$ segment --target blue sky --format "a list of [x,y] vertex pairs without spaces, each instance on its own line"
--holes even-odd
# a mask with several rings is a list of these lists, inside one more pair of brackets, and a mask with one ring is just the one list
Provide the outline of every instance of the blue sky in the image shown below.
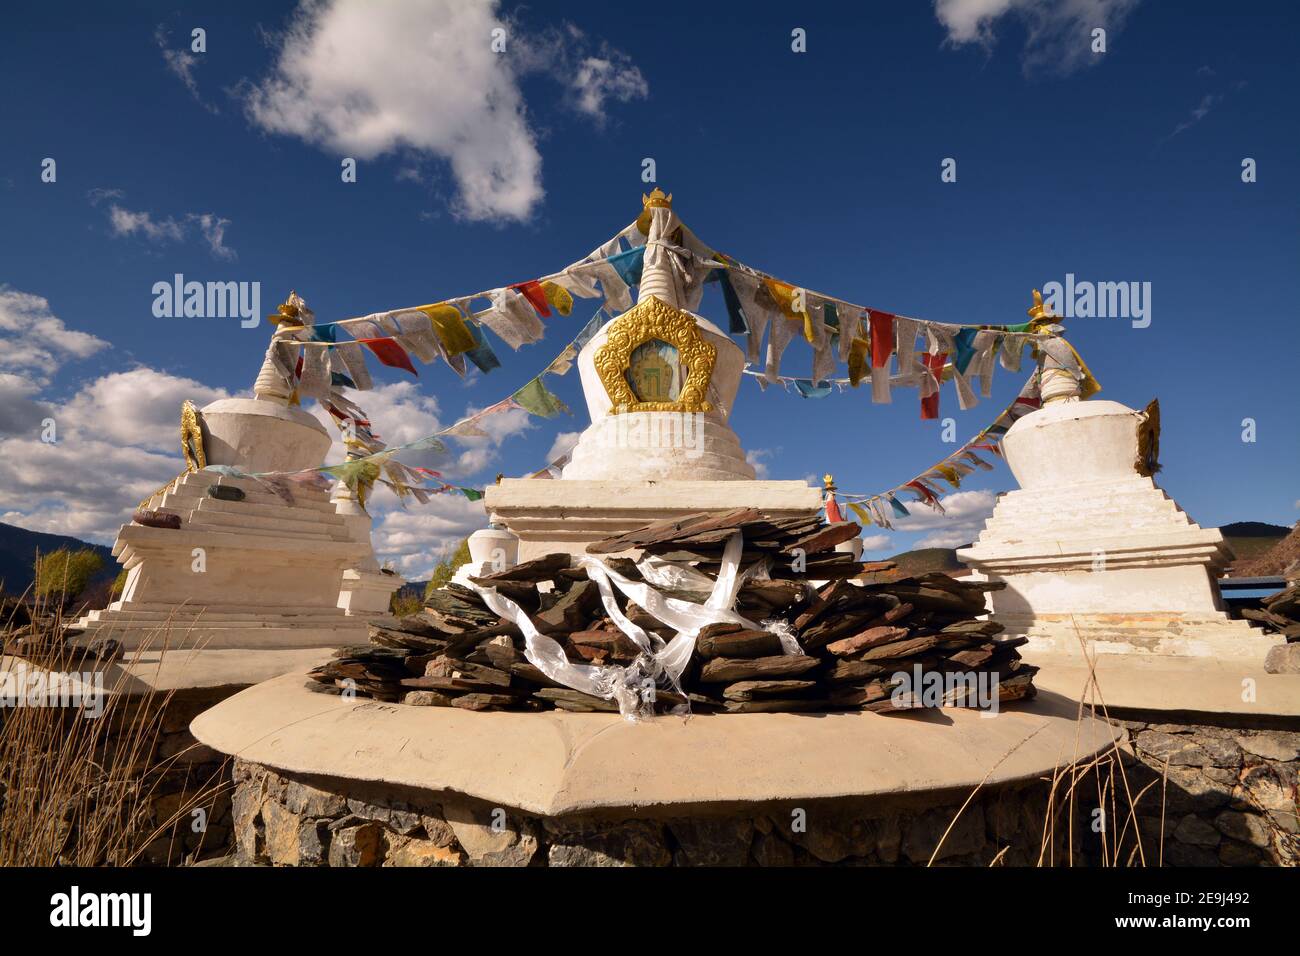
[[[152,286],[180,271],[189,279],[260,282],[265,313],[295,288],[324,320],[428,302],[547,274],[581,257],[638,215],[647,156],[682,218],[709,244],[786,280],[870,306],[945,322],[1022,322],[1031,288],[1073,274],[1081,280],[1151,282],[1151,325],[1084,317],[1065,324],[1110,398],[1136,408],[1159,396],[1163,412],[1161,485],[1203,526],[1252,519],[1291,525],[1299,516],[1300,439],[1293,368],[1300,253],[1300,142],[1294,117],[1300,18],[1291,3],[1157,3],[1150,0],[1024,0],[803,4],[665,4],[428,2],[354,9],[338,4],[23,4],[7,8],[0,43],[4,133],[0,145],[0,521],[108,542],[140,496],[178,472],[177,406],[246,391],[256,373],[270,328],[242,329],[236,319],[155,319]],[[873,406],[865,389],[811,402],[745,381],[731,423],[768,478],[834,474],[843,489],[871,494],[905,481],[951,451],[908,391]],[[385,438],[406,441],[506,396],[544,366],[587,317],[552,320],[545,341],[514,352],[497,342],[503,368],[462,382],[444,365],[421,366],[419,379],[377,366],[378,391],[358,397]],[[467,485],[541,468],[560,435],[586,426],[576,374],[549,383],[578,413],[554,422],[503,416],[490,440],[460,447],[446,469]],[[404,511],[380,503],[375,538],[380,555],[419,577],[441,549],[482,521],[470,503],[445,499]],[[881,556],[919,543],[964,544],[1013,476],[1002,466],[970,480],[946,518],[872,542]],[[1018,390],[1022,376],[999,370],[992,398],[962,413],[949,386],[941,405],[963,440],[983,427]],[[794,344],[782,371],[808,375],[810,355]],[[701,312],[726,324],[719,297],[707,292]],[[508,30],[504,56],[486,51],[496,25]],[[61,429],[57,446],[38,440],[46,416]],[[342,157],[358,158],[357,182],[341,182]],[[1106,29],[1106,53],[1089,50],[1092,27]],[[206,30],[206,53],[190,52],[192,28]],[[940,182],[941,161],[956,159],[957,182]],[[41,182],[42,159],[56,159],[56,182]],[[1256,160],[1257,182],[1242,183],[1242,159]],[[793,29],[806,30],[807,52],[791,51]],[[1255,442],[1242,441],[1243,419],[1255,421]]]

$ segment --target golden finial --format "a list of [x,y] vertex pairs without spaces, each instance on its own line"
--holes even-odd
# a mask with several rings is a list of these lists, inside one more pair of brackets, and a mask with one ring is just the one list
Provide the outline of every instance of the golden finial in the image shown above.
[[284,323],[290,326],[299,326],[304,324],[302,314],[304,304],[295,291],[291,291],[288,298],[277,307],[277,313],[268,317],[268,321],[276,325]]
[[1049,311],[1043,300],[1042,293],[1037,289],[1032,290],[1033,301],[1033,305],[1027,312],[1032,322],[1055,322],[1060,318]]
[[643,209],[637,221],[637,228],[644,235],[648,236],[651,219],[651,208],[672,208],[672,194],[665,194],[656,186],[648,196],[643,193]]
[[643,193],[643,205],[646,207],[657,208],[672,208],[672,194],[666,195],[656,186],[647,197]]
[[836,492],[836,487],[833,476],[828,473],[823,476],[823,481],[826,492],[831,493]]

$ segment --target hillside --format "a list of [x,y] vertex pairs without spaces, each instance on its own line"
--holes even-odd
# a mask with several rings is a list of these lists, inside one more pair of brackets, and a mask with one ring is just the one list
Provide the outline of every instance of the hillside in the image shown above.
[[0,594],[21,595],[32,584],[34,560],[37,552],[46,553],[65,547],[75,549],[90,548],[100,553],[105,560],[105,568],[100,577],[112,578],[118,573],[119,568],[108,547],[87,543],[73,537],[36,532],[0,522]]
[[956,557],[956,549],[944,548],[924,548],[901,553],[890,558],[902,570],[914,573],[922,573],[932,571],[952,572],[965,570],[965,566]]
[[1247,521],[1223,525],[1220,529],[1226,542],[1236,555],[1236,559],[1230,569],[1230,573],[1239,575],[1243,573],[1240,566],[1257,561],[1273,549],[1290,534],[1291,528],[1260,522]]

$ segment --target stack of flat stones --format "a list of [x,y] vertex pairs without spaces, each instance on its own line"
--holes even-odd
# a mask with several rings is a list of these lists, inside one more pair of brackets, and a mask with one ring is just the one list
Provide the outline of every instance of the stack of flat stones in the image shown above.
[[[750,508],[659,522],[587,547],[596,556],[637,553],[639,558],[605,557],[606,566],[635,581],[645,580],[638,564],[650,556],[698,572],[711,582],[720,569],[726,542],[738,531],[743,537],[742,570],[762,561],[766,573],[744,577],[734,610],[756,626],[722,623],[706,626],[697,637],[694,654],[678,688],[660,686],[656,693],[656,710],[729,713],[858,710],[889,712],[935,706],[973,705],[977,678],[999,703],[1032,697],[1034,668],[1022,662],[1016,649],[1023,639],[1000,639],[1001,625],[986,620],[986,592],[1003,584],[962,581],[941,573],[904,574],[891,561],[863,563],[835,547],[861,534],[857,523],[773,518]],[[386,626],[371,626],[371,644],[344,648],[310,675],[326,689],[414,705],[450,706],[473,710],[522,710],[617,711],[615,703],[554,683],[526,659],[523,635],[514,624],[490,611],[475,591],[455,584],[429,594],[424,612]],[[606,614],[596,583],[566,554],[551,554],[472,581],[518,603],[540,631],[559,643],[572,663],[627,666],[637,660],[639,649]],[[614,590],[622,613],[643,629],[671,641],[675,632]],[[705,591],[656,588],[664,595],[702,603]],[[933,675],[939,695],[921,693],[917,675]],[[791,637],[801,653],[786,651]]]

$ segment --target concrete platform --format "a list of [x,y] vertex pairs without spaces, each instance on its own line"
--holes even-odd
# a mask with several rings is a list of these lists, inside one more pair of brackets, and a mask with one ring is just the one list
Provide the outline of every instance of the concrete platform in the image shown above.
[[1037,652],[1028,647],[1022,649],[1025,660],[1042,668],[1033,678],[1038,689],[1077,701],[1083,698],[1111,709],[1175,712],[1192,715],[1233,715],[1266,720],[1295,719],[1300,730],[1300,675],[1267,674],[1261,658],[1253,661],[1144,654],[1097,654],[1095,667],[1100,695],[1088,692],[1089,667],[1080,654],[1057,654]]
[[195,738],[216,750],[283,771],[456,793],[545,816],[629,808],[670,812],[774,801],[899,795],[991,785],[1032,778],[1110,746],[1122,731],[1095,719],[1077,720],[1078,706],[1053,693],[988,718],[962,709],[889,716],[866,713],[704,715],[631,723],[609,714],[466,712],[453,708],[419,707],[343,698],[315,691],[300,671],[251,687],[199,715],[190,726]]

